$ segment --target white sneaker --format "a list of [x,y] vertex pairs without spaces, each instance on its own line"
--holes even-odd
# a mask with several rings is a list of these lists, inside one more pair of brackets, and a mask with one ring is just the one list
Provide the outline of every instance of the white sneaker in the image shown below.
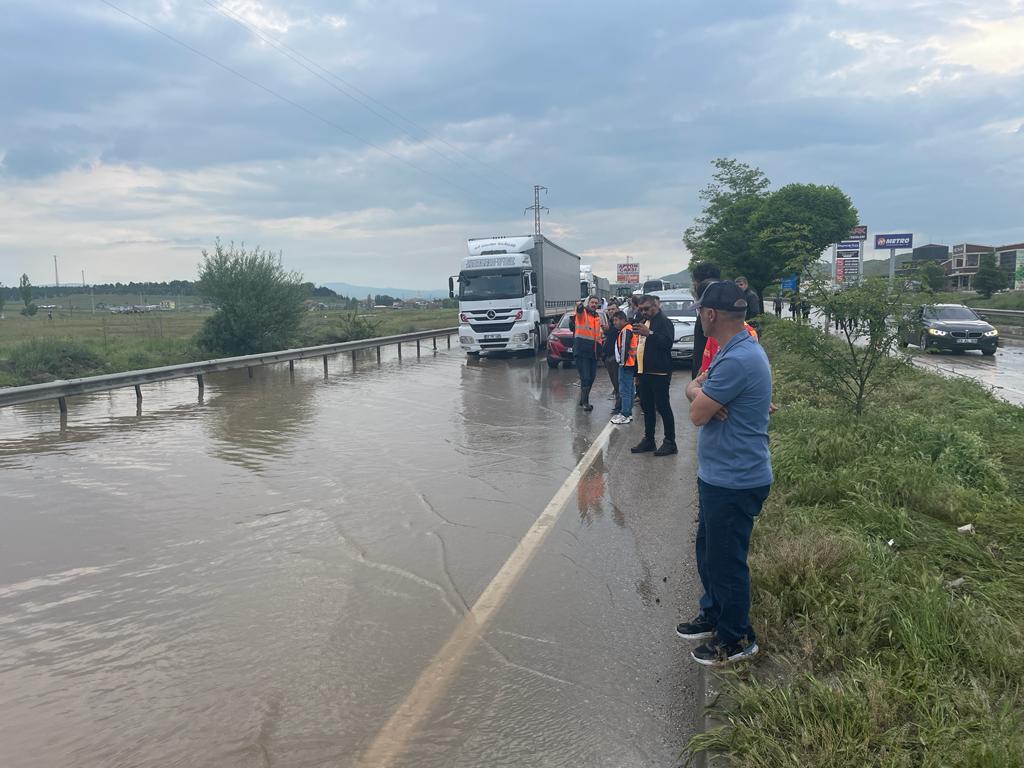
[[618,412],[610,417],[610,423],[617,424],[621,423],[622,416]]
[[632,422],[632,416],[624,416],[621,414],[617,414],[611,418],[611,423],[618,425],[628,424]]

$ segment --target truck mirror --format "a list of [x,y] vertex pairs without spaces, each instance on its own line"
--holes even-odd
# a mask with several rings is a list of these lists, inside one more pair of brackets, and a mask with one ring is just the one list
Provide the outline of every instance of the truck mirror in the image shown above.
[[449,277],[448,281],[449,289],[449,297],[453,299],[455,298],[454,281],[454,277]]

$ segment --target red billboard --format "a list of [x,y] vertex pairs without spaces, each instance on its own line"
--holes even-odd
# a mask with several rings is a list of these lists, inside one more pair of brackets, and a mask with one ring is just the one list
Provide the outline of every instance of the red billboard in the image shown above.
[[639,284],[640,280],[640,267],[639,263],[621,263],[617,265],[617,283],[635,284]]

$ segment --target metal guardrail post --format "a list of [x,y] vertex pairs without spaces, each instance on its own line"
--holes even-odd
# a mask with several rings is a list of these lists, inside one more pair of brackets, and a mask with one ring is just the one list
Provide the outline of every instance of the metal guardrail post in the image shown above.
[[402,359],[402,343],[398,342],[397,346],[398,350],[398,358],[400,362]]
[[376,356],[377,364],[380,365],[381,363],[381,348],[379,344],[376,348]]
[[199,374],[196,376],[198,385],[199,392],[202,393],[204,389],[204,379],[203,374]]
[[416,340],[416,349],[417,359],[419,359],[421,355],[421,347],[420,340]]

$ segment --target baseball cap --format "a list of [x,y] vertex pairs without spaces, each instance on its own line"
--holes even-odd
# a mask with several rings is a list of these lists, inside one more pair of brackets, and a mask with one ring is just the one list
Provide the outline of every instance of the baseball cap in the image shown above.
[[738,312],[746,310],[748,305],[743,290],[732,281],[718,281],[708,285],[696,303],[696,307]]

